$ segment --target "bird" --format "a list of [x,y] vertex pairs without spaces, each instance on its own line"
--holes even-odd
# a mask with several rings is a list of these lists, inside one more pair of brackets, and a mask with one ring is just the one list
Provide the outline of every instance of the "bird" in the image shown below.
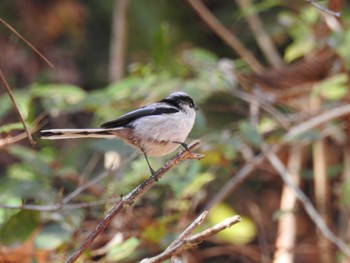
[[84,138],[115,138],[120,139],[143,153],[149,169],[152,175],[156,173],[150,164],[148,157],[160,157],[171,153],[181,145],[184,149],[190,151],[185,141],[194,124],[198,108],[191,96],[181,91],[177,91],[157,102],[152,103],[136,109],[125,114],[113,120],[101,124],[99,128],[75,129],[50,129],[41,131],[41,138],[50,140]]

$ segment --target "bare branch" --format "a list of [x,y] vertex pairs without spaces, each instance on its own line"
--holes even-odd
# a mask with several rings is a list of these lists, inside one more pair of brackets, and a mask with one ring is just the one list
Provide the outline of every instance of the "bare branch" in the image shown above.
[[199,141],[195,141],[188,145],[189,150],[184,150],[180,152],[174,156],[169,160],[153,175],[143,182],[128,194],[119,201],[100,222],[92,232],[88,236],[74,253],[74,254],[69,257],[66,263],[71,263],[78,259],[79,257],[94,240],[110,223],[113,217],[117,215],[123,208],[134,203],[134,201],[138,198],[152,186],[170,169],[182,161],[188,159],[203,159],[204,155],[189,152],[194,149],[198,147],[200,143]]
[[[276,242],[276,249],[274,253],[274,258],[273,263],[294,263],[295,246],[297,225],[296,216],[293,211],[296,205],[296,197],[293,191],[286,185],[283,186],[281,199],[280,204],[280,210],[284,213],[279,217],[278,224],[278,228]],[[288,165],[287,167],[288,171],[292,177],[291,180],[299,187],[301,175],[300,174],[302,167],[302,160],[303,156],[304,146],[299,144],[295,144],[290,147],[289,154]]]
[[6,26],[9,29],[19,38],[26,44],[42,59],[47,63],[50,67],[55,68],[53,64],[39,51],[27,40],[17,31],[10,25],[7,22],[0,18],[0,22]]
[[147,258],[141,261],[141,263],[158,263],[162,262],[167,259],[171,258],[172,256],[177,255],[183,251],[195,246],[200,243],[204,240],[233,225],[241,221],[240,217],[238,215],[228,218],[217,224],[193,236],[187,237],[194,229],[196,227],[202,223],[204,219],[208,212],[209,211],[204,211],[171,245],[162,253],[156,256],[151,258]]
[[350,114],[350,106],[349,104],[345,104],[338,107],[333,108],[324,112],[290,128],[287,134],[284,135],[283,140],[287,141],[305,132],[315,128],[320,125],[333,119],[341,117],[345,115]]
[[21,113],[13,95],[9,85],[6,80],[5,76],[4,76],[2,71],[0,68],[0,77],[7,92],[18,115],[27,135],[29,142],[33,145],[35,145],[37,143],[33,140],[30,129],[27,126],[23,117],[22,113]]
[[209,11],[201,1],[197,0],[187,0],[192,7],[209,27],[221,38],[234,50],[235,50],[240,57],[256,72],[262,72],[263,67],[257,59],[253,55],[235,35],[229,30]]
[[315,7],[321,11],[333,16],[340,17],[341,15],[341,13],[339,12],[333,11],[317,3],[319,1],[317,0],[303,0],[306,2],[310,4]]
[[255,38],[258,44],[266,59],[274,68],[278,68],[283,65],[283,61],[280,56],[276,47],[267,33],[258,15],[251,11],[252,9],[252,4],[251,0],[235,0],[240,7],[245,15],[245,16]]
[[[8,137],[1,139],[0,140],[0,148],[5,146],[8,145],[13,144],[24,139],[28,137],[26,131],[15,136]],[[34,121],[32,125],[31,132],[32,133],[34,133],[40,129],[44,124],[43,120],[45,116],[45,114],[40,114]]]
[[191,234],[198,226],[202,224],[208,213],[208,211],[204,211],[190,224],[190,226],[185,229],[174,241],[170,244],[166,250],[172,249],[172,248],[176,246]]
[[291,178],[291,176],[288,171],[284,165],[275,153],[267,153],[267,158],[271,164],[279,174],[286,185],[293,191],[297,198],[303,205],[306,211],[310,218],[325,237],[341,250],[344,254],[350,257],[350,250],[348,246],[338,237],[329,229],[317,211],[314,207],[311,202],[301,189],[297,187]]

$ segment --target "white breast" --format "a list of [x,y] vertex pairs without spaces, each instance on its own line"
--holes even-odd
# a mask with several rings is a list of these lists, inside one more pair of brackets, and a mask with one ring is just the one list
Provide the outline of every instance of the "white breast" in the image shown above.
[[173,142],[183,142],[185,141],[193,126],[195,118],[195,112],[192,108],[186,107],[185,111],[181,111],[173,114],[165,115],[155,115],[149,116],[136,120],[132,123],[134,134],[134,136],[140,139],[142,147],[148,156],[163,156],[175,150],[180,145]]

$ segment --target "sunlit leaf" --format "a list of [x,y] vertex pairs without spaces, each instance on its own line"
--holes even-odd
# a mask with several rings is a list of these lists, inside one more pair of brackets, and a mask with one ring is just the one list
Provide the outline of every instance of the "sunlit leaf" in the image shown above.
[[[250,242],[255,238],[256,234],[256,227],[252,220],[244,216],[240,216],[242,220],[240,223],[222,231],[217,234],[216,237],[221,240],[235,244],[246,244]],[[227,218],[234,216],[236,213],[231,207],[226,204],[220,203],[211,209],[208,215],[208,219],[211,224],[216,224],[222,221]]]
[[[1,204],[6,205],[11,205],[20,207],[22,203],[22,202],[21,198],[9,195],[5,198],[0,199]],[[0,225],[1,225],[11,216],[19,212],[20,209],[6,209],[0,208]]]
[[36,84],[31,87],[31,91],[32,95],[37,97],[41,97],[43,105],[47,111],[56,116],[60,111],[67,111],[65,112],[80,110],[77,106],[80,101],[85,98],[86,94],[84,90],[77,86],[66,84]]
[[338,100],[345,96],[347,94],[348,90],[348,85],[347,85],[349,78],[348,80],[348,75],[344,73],[341,73],[328,78],[323,81],[318,83],[315,88],[315,93],[320,95],[330,100]]
[[215,178],[215,176],[213,174],[209,173],[202,173],[195,178],[183,191],[182,196],[185,197],[191,197],[199,191],[208,183],[214,180]]
[[[28,116],[29,108],[31,98],[26,91],[22,91],[14,90],[13,93],[16,103],[20,111],[24,118],[25,120]],[[0,96],[0,103],[1,107],[0,108],[0,117],[3,117],[10,109],[14,110],[14,107],[7,93]]]
[[109,261],[111,261],[115,262],[123,259],[133,254],[137,248],[139,246],[140,242],[137,238],[133,237],[132,237],[128,239],[121,244],[111,247],[107,253],[106,258]]
[[13,130],[23,130],[24,128],[23,129],[23,124],[20,122],[15,122],[17,123],[13,123],[2,125],[0,128],[0,133],[2,132],[7,133]]
[[311,35],[307,36],[304,39],[296,41],[289,45],[286,49],[285,53],[284,58],[287,62],[291,62],[309,53],[316,47],[316,43],[314,39],[313,39]]
[[197,69],[207,69],[211,67],[215,67],[218,59],[216,55],[204,49],[198,48],[197,48],[186,51],[183,56],[185,61]]

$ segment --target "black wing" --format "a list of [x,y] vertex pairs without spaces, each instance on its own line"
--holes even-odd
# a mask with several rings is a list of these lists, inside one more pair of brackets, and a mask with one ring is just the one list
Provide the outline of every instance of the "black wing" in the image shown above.
[[140,108],[125,114],[118,118],[114,120],[106,122],[100,125],[101,128],[114,128],[126,126],[131,122],[135,120],[146,116],[157,115],[175,113],[179,111],[178,109],[170,107],[152,107],[146,106],[141,108]]

